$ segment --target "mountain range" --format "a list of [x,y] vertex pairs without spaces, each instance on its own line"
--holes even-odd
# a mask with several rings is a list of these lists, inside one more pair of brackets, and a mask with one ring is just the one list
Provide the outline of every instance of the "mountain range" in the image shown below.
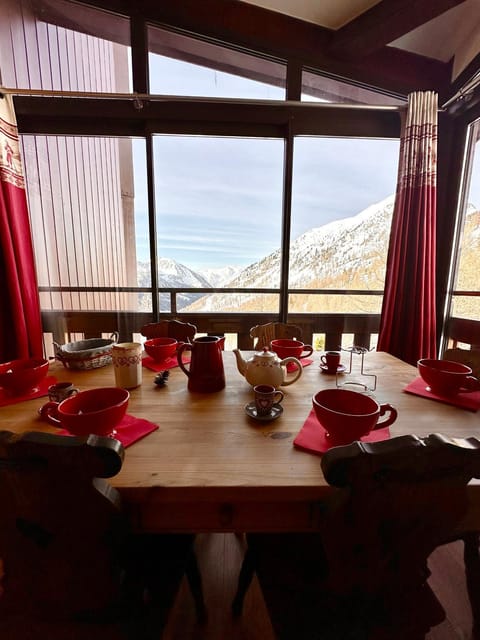
[[[384,285],[385,269],[394,199],[393,194],[380,202],[373,204],[354,216],[310,229],[291,242],[289,259],[290,289],[338,289],[382,291]],[[279,249],[242,269],[230,265],[217,270],[202,270],[202,274],[172,260],[163,258],[159,261],[159,286],[173,287],[250,288],[278,288],[280,283],[281,250]],[[186,312],[276,312],[278,308],[278,294],[245,294],[213,293],[209,294],[180,294],[177,298],[177,309]],[[302,313],[323,312],[352,313],[380,313],[382,296],[376,295],[334,295],[290,294],[289,311]],[[464,289],[476,289],[480,243],[480,213],[473,205],[469,205],[464,225],[462,278],[458,285]],[[138,263],[138,282],[140,286],[148,286],[150,276],[148,263]],[[166,297],[161,307],[168,308],[168,294],[161,294]]]

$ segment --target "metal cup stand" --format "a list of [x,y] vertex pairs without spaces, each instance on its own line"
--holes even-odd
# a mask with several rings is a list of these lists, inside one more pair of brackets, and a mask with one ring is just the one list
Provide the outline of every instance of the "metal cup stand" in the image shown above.
[[353,355],[361,355],[361,361],[360,376],[368,378],[373,378],[373,386],[369,386],[360,382],[347,380],[343,382],[339,381],[339,372],[336,373],[336,383],[337,389],[349,385],[354,385],[362,387],[364,392],[371,392],[375,391],[377,382],[377,375],[365,373],[364,368],[364,357],[370,350],[364,347],[359,347],[355,345],[347,349],[341,348],[341,351],[345,351],[350,353],[350,362],[348,371],[342,372],[346,375],[351,374],[352,370]]

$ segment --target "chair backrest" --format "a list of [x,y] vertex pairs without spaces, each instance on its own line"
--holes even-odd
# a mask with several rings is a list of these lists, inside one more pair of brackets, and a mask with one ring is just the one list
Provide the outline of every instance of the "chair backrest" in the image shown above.
[[254,350],[260,350],[264,347],[270,347],[271,340],[278,339],[301,339],[302,335],[302,329],[296,325],[278,322],[269,323],[255,326],[250,329],[250,337],[257,339],[254,345]]
[[470,367],[474,376],[478,378],[480,377],[480,350],[476,349],[470,350],[458,348],[452,348],[445,351],[443,355],[443,359],[458,362],[466,365]]
[[26,616],[40,614],[45,617],[69,617],[81,611],[101,609],[118,596],[121,575],[115,573],[115,551],[122,538],[123,528],[118,494],[104,479],[116,475],[121,469],[124,453],[121,443],[113,439],[94,436],[78,438],[34,432],[19,435],[0,430],[0,555],[2,567],[0,574],[0,617],[19,612]]
[[332,448],[322,458],[321,464],[325,477],[330,484],[341,488],[327,509],[322,537],[330,562],[330,588],[340,591],[360,589],[363,593],[381,593],[384,600],[392,592],[392,600],[405,593],[413,593],[424,585],[427,577],[427,558],[435,548],[453,537],[467,510],[468,503],[466,486],[471,479],[480,477],[480,442],[475,438],[453,440],[434,433],[427,437],[403,436],[376,443],[355,443],[345,446]]
[[160,337],[168,337],[176,339],[177,341],[192,342],[197,331],[196,325],[186,323],[176,320],[164,320],[159,322],[145,324],[141,329],[141,334],[149,339]]

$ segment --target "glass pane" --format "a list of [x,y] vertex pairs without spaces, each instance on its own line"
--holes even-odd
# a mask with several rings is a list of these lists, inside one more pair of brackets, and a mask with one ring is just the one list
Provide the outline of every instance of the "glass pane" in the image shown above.
[[453,290],[460,292],[470,292],[470,296],[464,295],[453,296],[452,316],[476,320],[480,320],[480,281],[478,275],[478,258],[480,254],[480,119],[472,125],[471,134],[473,138],[473,154],[471,163],[467,189],[466,208],[463,217],[457,260],[456,282]]
[[310,71],[304,70],[302,74],[302,90],[301,101],[358,104],[399,105],[406,104],[406,100],[393,97],[368,89],[358,86],[353,85],[331,77],[321,75]]
[[[354,290],[383,292],[385,271],[397,173],[399,146],[399,140],[361,139],[343,139],[316,137],[304,137],[295,139],[294,160],[289,289],[338,290],[338,294],[332,293],[324,296],[302,295],[290,296],[290,312],[378,313],[381,307],[382,295],[355,295]],[[343,295],[344,290],[351,290],[351,294]]]
[[[150,286],[150,261],[145,249],[148,244],[148,233],[146,197],[145,141],[121,138],[43,136],[22,136],[24,165],[38,280],[42,309],[85,310],[149,310],[151,306],[151,295],[124,292],[68,291],[72,288]],[[50,291],[61,286],[66,291]]]
[[7,87],[71,91],[102,92],[131,92],[130,26],[128,18],[65,0],[19,0],[18,2],[0,3],[0,76],[2,84]]
[[[278,289],[280,274],[280,245],[282,210],[283,140],[175,136],[155,136],[154,141],[154,154],[160,287],[206,289],[214,287]],[[201,294],[192,292],[177,300],[177,309],[190,312],[216,312],[278,311],[278,295]]]
[[277,62],[233,50],[155,27],[148,27],[150,91],[154,94],[273,100],[285,100],[286,66]]

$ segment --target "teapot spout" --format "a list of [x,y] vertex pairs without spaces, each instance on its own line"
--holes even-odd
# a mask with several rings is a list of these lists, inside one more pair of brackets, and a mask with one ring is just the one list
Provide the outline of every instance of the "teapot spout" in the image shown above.
[[246,367],[247,363],[242,356],[238,348],[234,348],[236,349],[233,349],[233,353],[235,354],[237,365],[238,370],[241,375],[245,376]]

